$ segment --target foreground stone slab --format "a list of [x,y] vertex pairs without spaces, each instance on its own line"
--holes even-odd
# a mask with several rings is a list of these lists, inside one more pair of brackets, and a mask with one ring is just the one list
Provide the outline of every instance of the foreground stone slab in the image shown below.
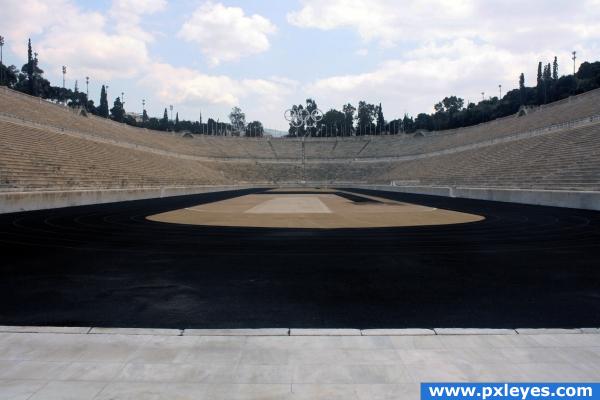
[[434,330],[430,329],[420,329],[413,328],[409,329],[365,329],[360,331],[363,336],[411,336],[432,335],[436,334]]
[[582,329],[571,329],[549,328],[520,328],[515,330],[519,334],[525,335],[546,334],[577,334],[582,333]]
[[290,336],[361,336],[361,331],[358,329],[290,329]]
[[184,336],[288,336],[290,330],[287,328],[267,328],[265,329],[186,329],[182,332]]
[[582,333],[599,334],[600,334],[600,328],[581,328]]
[[515,330],[511,329],[502,329],[468,328],[434,328],[436,334],[441,335],[513,335],[518,333]]
[[0,326],[0,332],[19,333],[53,333],[76,334],[85,334],[90,331],[91,327],[68,327],[46,326]]
[[600,334],[488,335],[445,335],[345,336],[338,334],[347,330],[314,330],[310,332],[335,332],[339,335],[319,336],[185,336],[29,333],[0,333],[0,399],[47,400],[60,399],[95,400],[180,399],[198,400],[237,399],[328,400],[419,399],[419,382],[426,381],[600,381]]
[[180,336],[183,330],[177,329],[159,329],[137,328],[93,328],[88,332],[91,334],[110,334],[133,335],[144,335],[167,336]]

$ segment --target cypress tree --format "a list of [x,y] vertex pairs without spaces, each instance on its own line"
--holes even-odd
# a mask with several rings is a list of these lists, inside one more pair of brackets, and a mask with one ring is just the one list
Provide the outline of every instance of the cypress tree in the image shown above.
[[165,108],[164,111],[163,117],[160,122],[160,129],[164,131],[168,131],[169,127],[169,122],[167,108]]
[[555,81],[559,80],[558,79],[558,65],[557,58],[555,55],[553,63],[552,75],[552,79]]
[[107,97],[106,90],[104,85],[103,84],[101,88],[100,103],[98,109],[98,115],[105,118],[108,118],[109,114],[108,102]]
[[377,122],[376,129],[378,134],[382,134],[385,125],[385,121],[384,116],[382,110],[382,106],[380,102],[377,108],[377,119],[376,124]]
[[519,87],[520,101],[521,105],[524,105],[525,93],[525,78],[523,73],[521,73],[519,79]]
[[542,62],[538,62],[537,79],[537,88],[536,86],[537,101],[538,105],[543,103],[543,83],[542,66]]
[[27,71],[29,91],[29,94],[34,95],[35,95],[34,90],[35,86],[34,85],[34,62],[31,42],[31,38],[28,41],[28,56]]

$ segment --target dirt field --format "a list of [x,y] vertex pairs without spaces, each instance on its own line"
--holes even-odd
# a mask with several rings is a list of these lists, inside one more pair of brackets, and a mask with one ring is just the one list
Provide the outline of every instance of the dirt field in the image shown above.
[[444,225],[473,222],[483,220],[482,216],[395,201],[371,196],[360,196],[326,190],[292,190],[286,191],[281,189],[267,192],[263,194],[252,194],[226,200],[180,209],[147,217],[153,221],[193,225],[283,228],[305,228],[324,229],[347,228],[398,227],[415,226]]

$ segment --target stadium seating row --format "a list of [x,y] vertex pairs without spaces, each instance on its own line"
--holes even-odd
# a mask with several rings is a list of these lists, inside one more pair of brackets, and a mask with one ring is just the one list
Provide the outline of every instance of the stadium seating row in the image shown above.
[[[515,138],[515,134],[600,114],[600,89],[537,109],[522,117],[512,116],[481,125],[417,137],[406,135],[393,136],[309,139],[263,139],[201,136],[193,138],[135,128],[96,117],[78,115],[68,108],[2,88],[0,92],[0,131],[0,190],[17,190],[84,188],[121,188],[175,185],[219,185],[223,184],[316,182],[329,183],[343,182],[372,183],[408,182],[428,185],[573,190],[600,190],[600,121],[570,128],[550,130],[531,137]],[[461,149],[457,148],[485,142],[483,147]],[[448,148],[457,150],[448,154],[434,154]],[[505,140],[494,144],[486,143],[498,139]]]

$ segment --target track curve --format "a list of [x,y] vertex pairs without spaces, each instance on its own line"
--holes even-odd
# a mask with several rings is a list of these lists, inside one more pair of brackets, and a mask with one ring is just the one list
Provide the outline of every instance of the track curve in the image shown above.
[[361,190],[350,191],[424,205],[486,216],[484,221],[454,225],[390,228],[321,230],[297,229],[201,227],[147,221],[148,215],[261,191],[257,190],[229,192],[0,215],[0,250],[3,256],[0,271],[0,325],[60,325],[201,328],[296,327],[400,328],[405,327],[562,327],[600,326],[600,212]]

